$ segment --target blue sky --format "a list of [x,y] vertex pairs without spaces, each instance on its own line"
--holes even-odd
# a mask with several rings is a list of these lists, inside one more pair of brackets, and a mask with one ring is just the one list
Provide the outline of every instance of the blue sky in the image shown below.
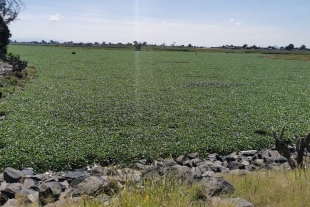
[[310,48],[310,0],[304,0],[185,0],[82,0],[23,0],[25,7],[20,13],[18,20],[10,24],[12,40],[26,41],[33,40],[39,41],[48,40],[83,42],[110,42],[114,43],[121,42],[145,41],[150,43],[171,45],[174,41],[178,45],[192,45],[209,47],[229,44],[238,45],[246,44],[250,45],[267,46],[272,45],[285,46],[291,43],[298,47],[304,44]]

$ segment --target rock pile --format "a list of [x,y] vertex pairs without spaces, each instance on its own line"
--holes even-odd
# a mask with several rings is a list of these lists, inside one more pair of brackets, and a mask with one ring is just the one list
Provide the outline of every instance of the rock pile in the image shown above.
[[253,205],[244,199],[222,199],[215,197],[221,194],[231,194],[234,190],[234,186],[221,177],[221,173],[230,173],[245,174],[258,168],[277,169],[287,169],[289,166],[286,159],[279,155],[278,151],[270,149],[262,151],[250,150],[232,154],[225,156],[220,156],[216,154],[211,154],[204,160],[200,159],[198,153],[191,153],[187,155],[182,155],[175,159],[167,159],[163,161],[154,161],[150,163],[146,160],[140,160],[130,168],[103,167],[99,166],[87,167],[70,171],[63,175],[53,172],[49,172],[42,174],[35,174],[31,168],[27,168],[20,171],[12,168],[6,168],[0,176],[0,205],[9,206],[13,206],[17,203],[24,205],[35,203],[44,206],[55,206],[59,205],[67,199],[79,199],[80,196],[84,195],[96,197],[99,193],[103,204],[109,203],[110,197],[122,189],[128,182],[132,183],[141,184],[143,180],[159,178],[165,176],[178,176],[182,181],[199,182],[208,194],[207,199],[216,204],[220,202],[230,202],[235,206],[244,207]]
[[0,65],[0,76],[5,76],[8,72],[12,71],[13,67],[13,66],[7,63],[1,62]]

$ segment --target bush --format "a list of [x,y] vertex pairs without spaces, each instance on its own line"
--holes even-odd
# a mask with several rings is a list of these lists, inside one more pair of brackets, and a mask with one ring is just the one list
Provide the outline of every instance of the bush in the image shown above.
[[28,63],[29,62],[25,61],[20,60],[20,56],[19,55],[15,55],[11,53],[8,54],[8,55],[3,58],[3,61],[8,63],[13,66],[12,72],[22,72],[27,66]]

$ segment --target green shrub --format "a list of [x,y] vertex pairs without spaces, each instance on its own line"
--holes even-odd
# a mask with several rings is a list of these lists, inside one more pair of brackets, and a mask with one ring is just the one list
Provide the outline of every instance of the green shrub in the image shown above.
[[12,72],[20,72],[24,70],[27,66],[28,62],[26,61],[24,61],[20,60],[20,56],[19,55],[15,55],[11,53],[10,53],[5,57],[3,57],[3,61],[8,63],[13,66]]

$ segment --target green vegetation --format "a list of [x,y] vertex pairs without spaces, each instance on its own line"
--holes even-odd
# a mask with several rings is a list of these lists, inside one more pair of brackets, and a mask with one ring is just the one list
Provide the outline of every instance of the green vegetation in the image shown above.
[[285,139],[290,138],[295,134],[303,135],[309,130],[310,122],[308,116],[310,99],[309,92],[310,66],[308,62],[289,60],[278,60],[261,58],[261,54],[205,53],[150,51],[107,50],[96,48],[29,46],[11,45],[8,52],[19,54],[31,65],[36,66],[37,75],[25,88],[2,101],[0,111],[11,112],[1,123],[0,138],[1,142],[0,157],[0,165],[2,169],[7,166],[18,168],[31,165],[37,172],[49,169],[62,170],[94,162],[102,164],[133,162],[140,158],[152,159],[177,155],[198,151],[202,157],[211,152],[224,153],[239,150],[267,147],[274,142],[271,131],[280,129],[285,125],[287,130]]

